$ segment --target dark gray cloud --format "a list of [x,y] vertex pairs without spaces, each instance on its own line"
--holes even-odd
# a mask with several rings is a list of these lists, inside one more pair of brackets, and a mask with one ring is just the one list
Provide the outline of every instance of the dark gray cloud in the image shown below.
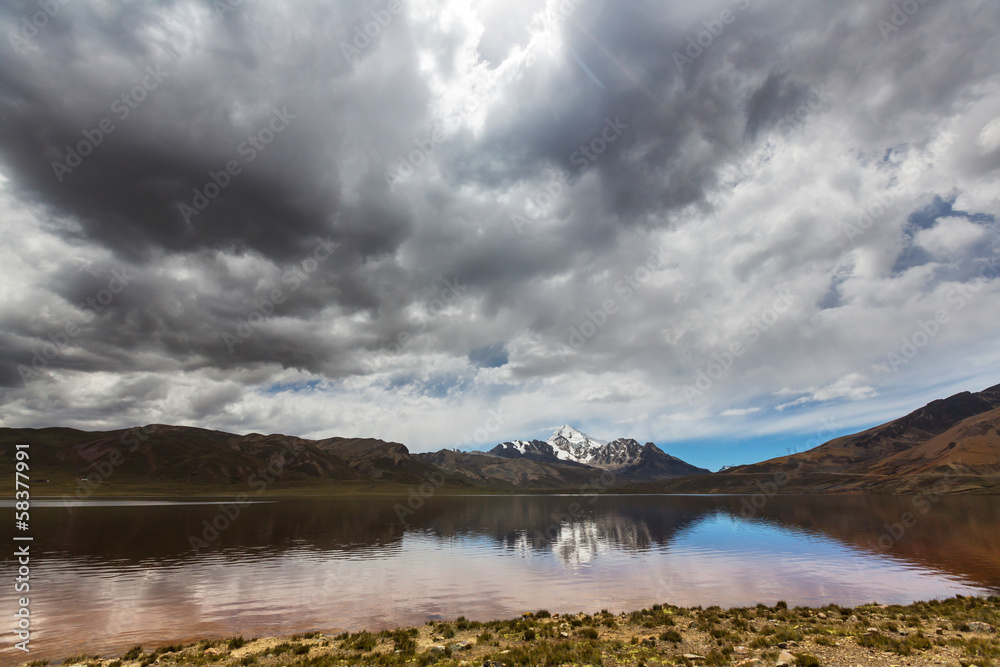
[[[426,447],[475,431],[482,411],[503,404],[513,415],[496,437],[526,436],[550,424],[587,419],[641,439],[671,439],[744,428],[808,430],[815,409],[838,410],[853,424],[870,418],[869,401],[921,386],[931,392],[933,369],[948,366],[955,385],[994,368],[996,316],[986,314],[997,284],[997,176],[1000,165],[1000,9],[989,3],[927,4],[895,26],[892,2],[815,3],[800,7],[759,0],[717,0],[696,5],[659,0],[499,3],[407,2],[398,5],[306,2],[291,6],[182,0],[108,7],[72,0],[32,34],[36,3],[0,5],[0,120],[5,296],[0,305],[0,372],[5,424],[185,422],[236,429],[380,435]],[[957,322],[901,371],[887,357],[920,321],[946,307]],[[683,391],[736,343],[746,351],[695,397]],[[961,372],[962,360],[977,353],[991,360]],[[108,286],[117,271],[130,277],[118,292]]]

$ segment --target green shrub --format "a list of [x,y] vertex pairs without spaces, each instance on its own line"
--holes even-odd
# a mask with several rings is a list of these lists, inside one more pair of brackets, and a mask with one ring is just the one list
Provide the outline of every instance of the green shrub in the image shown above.
[[376,636],[366,631],[350,634],[342,640],[342,648],[349,650],[355,650],[364,652],[371,651],[378,644],[378,640]]
[[509,653],[485,656],[484,664],[486,660],[511,666],[527,666],[542,665],[546,667],[554,667],[565,664],[586,665],[602,665],[602,656],[600,648],[591,642],[575,642],[563,641],[558,642],[537,643],[510,647]]
[[131,649],[121,656],[121,659],[126,661],[138,659],[142,654],[143,650],[141,645],[137,645]]
[[158,656],[159,655],[181,651],[183,647],[176,645],[170,645],[168,646],[157,648],[155,652]]
[[682,641],[682,637],[679,632],[673,629],[668,629],[660,634],[659,639],[663,641],[668,641],[676,643],[680,643]]

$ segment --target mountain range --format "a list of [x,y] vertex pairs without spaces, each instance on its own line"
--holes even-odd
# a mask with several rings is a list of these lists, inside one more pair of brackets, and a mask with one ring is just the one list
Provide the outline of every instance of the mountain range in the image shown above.
[[628,480],[651,480],[668,479],[682,476],[708,474],[708,470],[694,466],[664,452],[651,441],[642,446],[635,439],[621,438],[608,442],[594,439],[567,424],[557,429],[548,440],[518,440],[501,443],[487,453],[507,459],[527,459],[545,463],[571,463],[614,472],[616,476]]
[[35,494],[131,492],[242,492],[305,489],[311,492],[393,491],[434,480],[434,485],[460,491],[563,491],[615,486],[616,492],[679,493],[930,493],[983,492],[1000,493],[1000,389],[998,385],[977,393],[964,392],[933,402],[898,419],[850,436],[837,438],[805,452],[748,465],[729,467],[713,474],[670,455],[653,443],[622,437],[605,443],[567,425],[557,428],[547,440],[514,440],[500,443],[487,452],[450,450],[413,454],[402,444],[366,438],[328,438],[317,440],[274,434],[238,435],[194,427],[155,425],[95,433],[67,428],[17,429],[0,427],[0,474],[12,489],[16,445],[28,445]]

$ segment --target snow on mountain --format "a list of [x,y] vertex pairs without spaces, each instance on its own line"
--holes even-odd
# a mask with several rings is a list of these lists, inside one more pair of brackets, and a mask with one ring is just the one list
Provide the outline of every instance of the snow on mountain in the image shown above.
[[568,425],[563,425],[556,430],[546,442],[552,447],[556,456],[561,460],[569,460],[579,463],[590,464],[591,459],[598,455],[600,451],[607,443],[590,437],[578,430]]
[[531,443],[527,441],[519,440],[515,440],[510,443],[521,453],[524,454]]
[[541,462],[576,464],[614,471],[628,478],[646,480],[667,478],[691,474],[703,474],[709,471],[691,465],[665,453],[653,443],[642,445],[634,439],[622,438],[607,442],[593,438],[568,425],[563,425],[557,429],[547,441],[534,440],[528,441],[516,440],[499,444],[488,453],[503,458],[526,458]]
[[508,442],[500,443],[488,452],[490,454],[505,458],[518,458],[523,457],[538,461],[558,461],[559,459],[556,455],[556,450],[547,442],[536,440],[529,441],[521,440],[516,440]]
[[643,447],[637,440],[625,438],[619,438],[607,444],[594,453],[590,460],[590,464],[599,467],[613,469],[622,467],[638,460],[641,454]]

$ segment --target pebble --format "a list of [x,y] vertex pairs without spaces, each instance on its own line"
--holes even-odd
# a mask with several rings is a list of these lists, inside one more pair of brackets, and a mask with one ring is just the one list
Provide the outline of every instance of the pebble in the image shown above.
[[795,656],[790,653],[786,651],[782,651],[779,655],[776,667],[790,667],[798,664],[798,660]]

